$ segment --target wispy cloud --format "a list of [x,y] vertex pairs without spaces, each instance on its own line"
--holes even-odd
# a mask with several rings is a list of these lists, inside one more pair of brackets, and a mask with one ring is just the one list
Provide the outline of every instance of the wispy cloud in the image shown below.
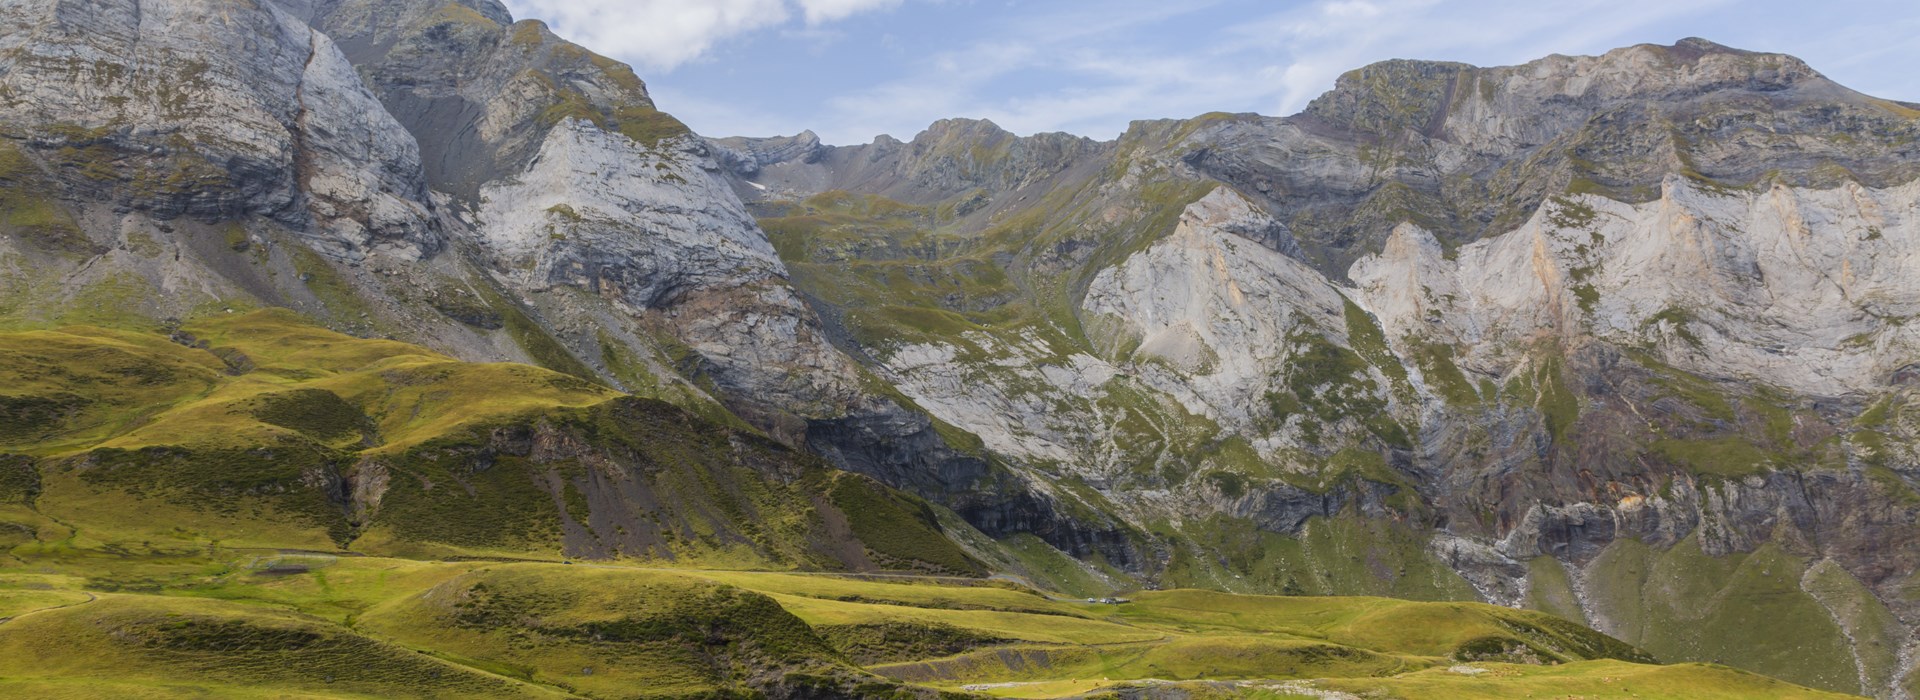
[[[1652,23],[1728,4],[1732,0],[1572,0],[1547,4],[1528,0],[1322,0],[1273,10],[1271,4],[1244,2],[1164,3],[1126,7],[1113,4],[1009,18],[1002,31],[962,47],[925,56],[908,76],[826,98],[818,129],[831,141],[861,141],[879,132],[906,137],[934,119],[946,116],[985,117],[1019,133],[1064,130],[1109,139],[1137,118],[1186,117],[1217,110],[1291,114],[1331,86],[1341,72],[1391,57],[1496,59],[1514,63],[1554,52],[1604,49]],[[1175,41],[1162,41],[1163,24],[1197,12],[1199,31]],[[1039,72],[1054,78],[1033,89],[1008,92],[1000,84]]]
[[1920,74],[1900,69],[1920,46],[1920,22],[1906,0],[1856,0],[1863,6],[1842,14],[1789,0],[1182,0],[507,0],[519,14],[549,19],[564,36],[633,63],[657,90],[658,102],[704,133],[768,135],[814,129],[831,143],[858,143],[883,133],[908,138],[938,118],[987,117],[1018,133],[1064,131],[1111,139],[1133,119],[1189,117],[1211,111],[1297,112],[1350,69],[1388,58],[1455,60],[1483,65],[1515,64],[1553,53],[1596,53],[1620,46],[1697,35],[1745,48],[1796,53],[1846,83],[1896,99],[1920,99]]
[[721,41],[789,23],[796,8],[809,28],[844,19],[856,14],[896,7],[902,0],[504,0],[517,16],[545,20],[564,36],[591,49],[635,62],[644,70],[667,71],[708,54]]
[[890,8],[898,5],[901,0],[797,0],[808,24],[817,24],[840,20],[862,12]]

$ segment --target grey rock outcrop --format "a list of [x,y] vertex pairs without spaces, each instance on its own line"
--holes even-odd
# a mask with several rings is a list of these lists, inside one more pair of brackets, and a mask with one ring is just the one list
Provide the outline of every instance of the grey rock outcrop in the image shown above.
[[805,131],[795,136],[763,138],[732,137],[707,140],[715,152],[716,159],[728,170],[744,177],[752,177],[759,174],[763,167],[785,163],[811,164],[817,162],[825,147],[816,134],[811,131]]
[[414,260],[442,246],[415,141],[361,84],[352,66],[329,38],[273,5],[101,1],[12,3],[0,9],[0,50],[9,55],[0,84],[0,121],[61,179],[69,193],[168,218],[186,216],[211,222],[263,215],[301,232],[315,248],[339,259],[357,260],[379,251]]
[[983,206],[992,195],[1036,186],[1109,149],[1110,145],[1060,132],[1019,138],[987,120],[949,119],[937,122],[907,143],[882,135],[871,144],[859,146],[821,146],[811,131],[794,137],[765,139],[729,138],[712,140],[734,155],[721,160],[746,185],[741,194],[751,201],[801,196],[832,190],[870,191],[907,202],[925,203],[961,196],[969,198],[959,206],[971,212]]
[[[976,435],[1035,491],[1122,522],[1137,576],[1165,584],[1284,589],[1343,565],[1267,554],[1274,536],[1308,552],[1352,517],[1406,529],[1374,531],[1369,557],[1382,557],[1398,531],[1420,544],[1400,572],[1373,559],[1369,576],[1509,604],[1532,604],[1548,590],[1592,623],[1671,654],[1698,654],[1704,641],[1649,631],[1620,600],[1707,609],[1674,589],[1627,589],[1637,557],[1767,563],[1828,581],[1777,593],[1821,614],[1808,625],[1859,651],[1800,680],[1844,690],[1904,698],[1899,665],[1872,645],[1913,645],[1920,614],[1899,592],[1911,584],[1910,550],[1883,544],[1912,538],[1917,465],[1886,425],[1920,375],[1910,214],[1918,208],[1920,110],[1839,87],[1799,60],[1692,40],[1498,68],[1400,60],[1357,69],[1299,116],[1209,115],[1191,120],[1136,123],[1118,142],[1060,148],[969,122],[940,122],[910,143],[890,140],[730,170],[739,192],[775,222],[787,261],[894,285],[878,296],[839,279],[799,278],[802,291],[865,327],[857,356],[939,420]],[[1894,637],[1864,629],[1853,609],[1906,621]],[[875,318],[868,305],[901,305],[924,315]],[[1404,575],[1434,561],[1458,577]]]
[[1451,246],[1506,231],[1559,191],[1588,191],[1631,202],[1655,199],[1667,174],[1682,173],[1741,187],[1778,173],[1790,185],[1831,187],[1851,179],[1882,188],[1916,178],[1913,108],[1849,91],[1789,56],[1741,51],[1694,38],[1669,46],[1639,45],[1589,57],[1554,56],[1519,66],[1494,68],[1416,61],[1387,61],[1350,72],[1328,93],[1295,117],[1223,116],[1194,128],[1196,146],[1187,159],[1195,168],[1263,198],[1308,246],[1316,265],[1333,276],[1380,244],[1383,231],[1410,218]]
[[[1136,124],[1115,143],[1057,134],[1018,137],[982,120],[942,120],[911,140],[832,148],[814,137],[703,139],[657,108],[637,75],[485,0],[277,0],[277,4],[81,0],[0,6],[0,208],[0,315],[52,321],[80,305],[153,321],[230,304],[289,305],[356,333],[403,336],[469,359],[531,360],[746,424],[927,498],[984,535],[1100,562],[1109,581],[1271,592],[1366,593],[1526,604],[1557,594],[1570,615],[1684,656],[1699,640],[1663,637],[1619,601],[1707,609],[1686,587],[1653,587],[1643,571],[1711,560],[1694,579],[1717,591],[1794,579],[1766,594],[1834,613],[1811,625],[1856,650],[1805,681],[1899,698],[1911,670],[1872,647],[1919,649],[1914,547],[1920,478],[1920,324],[1920,109],[1843,89],[1795,59],[1691,41],[1497,68],[1399,60],[1356,70],[1299,116],[1224,115]],[[1893,632],[1867,630],[1852,609],[1898,621]],[[1763,570],[1741,581],[1717,573],[1738,563]]]

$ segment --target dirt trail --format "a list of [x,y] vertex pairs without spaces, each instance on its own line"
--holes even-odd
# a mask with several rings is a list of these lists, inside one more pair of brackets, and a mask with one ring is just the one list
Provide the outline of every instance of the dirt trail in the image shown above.
[[85,600],[27,611],[11,617],[0,618],[0,626],[10,623],[21,618],[36,614],[78,606],[96,602],[99,597],[93,593],[84,591],[77,591],[87,597]]

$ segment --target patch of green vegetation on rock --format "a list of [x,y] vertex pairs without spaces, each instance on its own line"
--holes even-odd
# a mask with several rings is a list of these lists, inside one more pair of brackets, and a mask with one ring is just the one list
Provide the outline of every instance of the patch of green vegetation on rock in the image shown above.
[[1695,321],[1693,315],[1684,308],[1676,306],[1669,306],[1646,320],[1642,326],[1649,327],[1661,324],[1670,325],[1674,330],[1676,336],[1693,348],[1699,349],[1704,347],[1700,338],[1690,330],[1689,325]]
[[1379,395],[1379,387],[1367,371],[1372,366],[1355,351],[1335,344],[1316,333],[1302,330],[1291,333],[1287,341],[1297,349],[1284,372],[1283,383],[1288,392],[1273,392],[1266,396],[1274,421],[1284,423],[1290,416],[1299,415],[1308,421],[1302,431],[1310,443],[1319,443],[1322,435],[1321,428],[1351,418],[1359,422],[1386,446],[1410,448],[1413,443],[1405,428],[1388,413],[1386,400]]
[[484,288],[479,292],[485,300],[487,306],[498,311],[503,326],[515,343],[539,366],[588,381],[599,381],[598,375],[581,361],[564,345],[550,334],[515,303],[491,289]]
[[1573,588],[1571,577],[1562,563],[1550,556],[1540,556],[1528,561],[1529,572],[1527,580],[1526,607],[1555,615],[1571,621],[1585,623],[1586,615],[1580,606],[1579,599]]
[[1396,396],[1411,402],[1415,395],[1405,366],[1387,344],[1384,332],[1373,316],[1351,301],[1344,299],[1344,318],[1350,343],[1357,354],[1388,377]]
[[854,535],[872,552],[887,561],[903,564],[927,566],[944,573],[977,574],[985,572],[981,565],[946,537],[929,506],[911,497],[889,492],[868,478],[849,474],[839,474],[833,480],[826,496],[847,518]]
[[1885,427],[1900,407],[1902,402],[1899,396],[1889,396],[1880,399],[1872,404],[1855,419],[1854,425],[1864,428],[1878,428]]
[[1709,420],[1732,422],[1736,417],[1733,405],[1722,390],[1712,382],[1698,376],[1657,363],[1650,367],[1656,374],[1655,383],[1671,395],[1699,408]]
[[1808,563],[1769,544],[1750,554],[1736,553],[1718,557],[1704,555],[1696,539],[1689,538],[1665,552],[1633,540],[1617,540],[1588,566],[1587,589],[1598,619],[1609,621],[1611,633],[1668,661],[1704,661],[1751,669],[1765,669],[1776,677],[1812,687],[1847,692],[1859,692],[1855,661],[1847,639],[1829,611],[1799,586]]
[[333,263],[304,245],[288,245],[279,247],[288,251],[292,266],[300,280],[313,295],[326,314],[343,323],[364,323],[371,318],[371,309],[352,283],[346,279]]
[[1703,440],[1666,439],[1655,441],[1652,446],[1654,452],[1667,459],[1683,466],[1690,472],[1698,475],[1730,479],[1768,472],[1775,467],[1772,454],[1753,445],[1749,439],[1737,435]]
[[1556,196],[1548,199],[1551,208],[1547,211],[1547,222],[1557,228],[1582,230],[1588,229],[1597,218],[1597,212],[1588,204],[1569,198]]
[[1601,295],[1595,286],[1588,284],[1575,284],[1571,289],[1577,304],[1584,313],[1590,314],[1594,312]]
[[1480,393],[1455,362],[1455,349],[1448,345],[1430,342],[1416,342],[1413,346],[1412,354],[1426,384],[1450,406],[1458,408],[1469,407],[1479,404],[1481,400]]
[[1413,513],[1419,506],[1418,495],[1413,484],[1403,475],[1392,468],[1384,454],[1374,450],[1350,447],[1335,452],[1316,469],[1305,473],[1288,472],[1280,475],[1281,481],[1318,493],[1330,493],[1336,488],[1346,486],[1364,486],[1363,481],[1395,487],[1396,493],[1388,498],[1388,505],[1406,513]]
[[74,255],[92,255],[104,251],[87,237],[64,207],[53,194],[55,187],[12,141],[0,140],[0,225],[33,243],[52,251]]
[[1826,608],[1845,631],[1859,661],[1867,688],[1886,687],[1895,681],[1901,666],[1900,655],[1905,632],[1904,626],[1879,598],[1856,578],[1837,563],[1829,559],[1814,563],[1802,579],[1802,587]]
[[482,330],[497,330],[505,327],[505,316],[486,295],[475,293],[459,282],[449,279],[444,279],[434,284],[435,292],[427,300],[428,304],[441,314],[465,325]]
[[[649,149],[657,149],[663,141],[691,134],[691,130],[676,118],[647,104],[618,104],[621,100],[644,96],[644,88],[630,70],[616,62],[602,59],[573,46],[573,50],[617,82],[625,79],[632,94],[613,97],[613,103],[608,102],[608,94],[591,95],[570,83],[564,83],[556,76],[544,71],[528,71],[528,75],[546,89],[551,103],[534,118],[542,128],[550,128],[568,119],[580,120],[612,133],[618,133]],[[536,45],[540,38],[523,30],[516,30],[515,39],[533,35]]]
[[613,127],[617,132],[644,146],[656,149],[663,141],[688,135],[692,133],[686,125],[671,115],[653,108],[643,107],[616,110],[611,119]]
[[1529,403],[1542,414],[1547,428],[1557,444],[1566,444],[1581,413],[1580,399],[1566,383],[1564,355],[1559,347],[1543,344],[1536,347],[1525,370],[1510,379],[1505,388],[1506,393]]
[[1244,520],[1217,516],[1187,521],[1173,533],[1178,545],[1163,577],[1163,585],[1247,592],[1282,592],[1305,595],[1387,595],[1414,600],[1468,600],[1476,598],[1469,584],[1425,551],[1426,536],[1387,521],[1344,515],[1332,518],[1311,517],[1297,536],[1265,531]]

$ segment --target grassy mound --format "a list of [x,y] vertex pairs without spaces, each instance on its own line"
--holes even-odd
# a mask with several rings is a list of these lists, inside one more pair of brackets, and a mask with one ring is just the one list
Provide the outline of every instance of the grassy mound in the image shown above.
[[412,697],[539,698],[557,694],[358,635],[346,629],[296,615],[219,601],[149,596],[98,595],[93,600],[22,614],[0,628],[0,694],[18,697],[147,697],[159,695],[242,697]]
[[[946,693],[1016,697],[1058,697],[1138,688],[1193,697],[1313,697],[1328,690],[1391,698],[1510,697],[1833,697],[1720,666],[1664,666],[1605,658],[1636,653],[1591,631],[1539,625],[1540,615],[1488,606],[1404,602],[1373,598],[1281,598],[1180,591],[1138,594],[1138,600],[1110,605],[1063,599],[1001,581],[900,575],[849,575],[649,569],[620,565],[424,561],[269,550],[146,551],[131,547],[14,550],[19,564],[1,563],[0,694],[40,697],[202,696],[265,697],[651,697],[721,696],[934,698]],[[1461,661],[1491,638],[1528,645],[1527,664]]]
[[1011,640],[941,623],[881,622],[867,624],[825,625],[815,629],[823,639],[842,654],[860,664],[882,664],[906,660],[954,655],[977,648],[1007,644]]
[[[333,334],[280,310],[197,321],[169,334],[72,328],[0,334],[0,616],[0,695],[30,697],[652,697],[725,696],[934,698],[948,692],[1053,698],[1134,684],[1199,696],[1339,691],[1387,697],[1506,697],[1528,693],[1627,697],[1796,697],[1803,689],[1718,667],[1659,667],[1640,649],[1547,614],[1481,605],[1354,597],[1264,597],[1186,590],[1144,592],[1115,605],[1063,598],[1010,582],[978,578],[989,570],[947,537],[930,505],[752,434],[556,372],[522,365],[463,363],[412,345]],[[1453,583],[1413,571],[1392,592],[1435,592]],[[1336,519],[1312,526],[1326,537],[1385,542]],[[1330,569],[1301,589],[1342,589],[1355,575]],[[1205,579],[1212,569],[1174,560],[1169,573]],[[1601,592],[1630,592],[1652,574],[1606,583]],[[890,573],[831,575],[775,572],[824,569]],[[539,562],[567,557],[606,563]]]
[[[89,542],[218,542],[233,546],[339,548],[403,556],[626,557],[738,567],[914,570],[972,575],[985,570],[945,537],[926,504],[759,437],[701,419],[671,405],[630,397],[575,377],[525,365],[465,363],[406,343],[356,338],[322,329],[283,309],[196,320],[167,335],[80,327],[0,335],[0,454],[20,453],[0,461],[0,499],[77,526]],[[0,514],[0,543],[39,539],[31,518]]]
[[459,577],[368,613],[368,627],[416,646],[435,648],[499,672],[599,697],[680,697],[700,693],[747,690],[783,682],[789,673],[828,675],[840,667],[837,652],[801,621],[765,595],[671,574],[548,565],[517,565],[492,568]]
[[1807,689],[1758,675],[1722,666],[1695,664],[1663,666],[1640,665],[1608,660],[1582,662],[1550,667],[1489,664],[1431,669],[1388,679],[1340,679],[1314,682],[1315,687],[1376,697],[1403,698],[1436,698],[1501,700],[1518,697],[1644,698],[1650,700],[1732,700],[1742,698],[1760,698],[1821,700],[1851,697]]
[[1639,649],[1558,617],[1542,613],[1474,603],[1426,603],[1380,598],[1242,596],[1194,590],[1141,593],[1139,606],[1127,606],[1122,613],[1131,621],[1193,632],[1279,632],[1371,649],[1389,649],[1408,654],[1471,661],[1490,656],[1529,655],[1540,664],[1602,658],[1651,663],[1652,657]]

